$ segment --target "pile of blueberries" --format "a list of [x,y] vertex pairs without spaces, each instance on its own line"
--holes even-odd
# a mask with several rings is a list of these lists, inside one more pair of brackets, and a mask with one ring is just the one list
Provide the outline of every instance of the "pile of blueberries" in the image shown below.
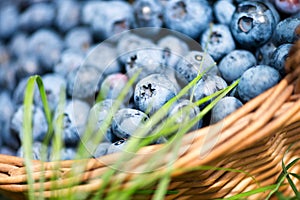
[[[91,156],[97,157],[119,151],[124,147],[128,138],[133,137],[135,131],[148,121],[164,104],[177,95],[180,90],[203,72],[207,72],[185,96],[178,99],[168,112],[168,116],[173,116],[187,107],[191,108],[188,113],[184,112],[175,119],[178,124],[196,117],[206,104],[197,107],[190,100],[197,101],[225,88],[240,78],[238,86],[228,95],[219,101],[211,111],[190,129],[194,130],[218,122],[250,100],[278,83],[285,75],[284,64],[292,43],[300,37],[295,31],[300,24],[300,1],[276,0],[271,1],[257,0],[146,0],[124,1],[78,0],[11,0],[0,2],[0,106],[1,110],[0,121],[0,154],[23,156],[22,137],[24,93],[29,76],[37,74],[42,76],[50,108],[54,117],[53,124],[63,114],[63,128],[62,139],[64,147],[61,153],[61,159],[74,159],[77,147],[87,127],[88,122],[94,122],[93,132],[107,125],[104,138],[98,145],[95,151],[91,152]],[[41,151],[48,126],[39,93],[35,92],[33,110],[33,151],[35,159],[41,159]],[[163,27],[180,33],[193,39],[194,43],[201,45],[202,49],[195,49],[185,42],[182,38],[167,34],[155,39],[154,35],[159,34]],[[113,113],[111,124],[105,124],[117,97],[124,91],[129,80],[134,80],[124,96],[119,109]],[[57,111],[61,89],[66,91],[66,105],[62,114]],[[151,26],[141,31],[142,35],[124,31]],[[152,143],[163,143],[169,139],[162,137]],[[95,101],[95,97],[99,97],[100,101]],[[136,74],[140,75],[134,79]]]

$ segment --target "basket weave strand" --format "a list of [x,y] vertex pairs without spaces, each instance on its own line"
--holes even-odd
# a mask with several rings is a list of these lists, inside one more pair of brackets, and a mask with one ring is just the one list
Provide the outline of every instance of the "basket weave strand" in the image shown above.
[[[167,195],[165,199],[211,199],[227,197],[252,190],[257,188],[274,184],[282,170],[281,161],[288,164],[300,155],[300,40],[292,48],[286,63],[287,76],[275,86],[252,100],[222,121],[212,126],[199,129],[184,136],[179,152],[179,158],[172,163],[174,170],[171,175],[172,179],[168,189],[178,191],[178,193]],[[95,193],[103,183],[101,177],[111,165],[119,160],[121,154],[114,154],[99,158],[102,162],[97,159],[74,160],[68,161],[42,163],[38,161],[33,161],[33,178],[35,182],[34,187],[37,191],[41,187],[39,180],[43,173],[45,177],[45,182],[43,186],[45,191],[41,194],[37,192],[36,195],[42,195],[47,198],[66,195],[70,192],[75,193]],[[26,181],[26,172],[23,159],[5,155],[0,155],[0,191],[14,199],[25,199],[28,188]],[[130,160],[126,168],[127,171],[136,172],[146,170],[145,161],[154,157],[156,153],[164,148],[163,144],[149,146],[142,148],[137,155]],[[150,174],[119,172],[111,180],[123,180],[120,190],[130,187],[135,176],[146,176]],[[153,176],[166,173],[168,168],[164,168],[170,161],[173,154],[171,147],[165,154],[164,159],[157,160],[156,165],[158,169],[150,173]],[[81,166],[84,164],[84,171],[76,177],[69,176],[73,165]],[[235,169],[241,171],[233,171],[206,169],[199,169],[200,166],[215,166],[219,168]],[[287,184],[279,189],[286,195],[292,195],[292,190]],[[248,199],[263,199],[269,194],[267,192],[254,195]],[[292,167],[289,171],[300,174],[300,164]],[[136,194],[134,199],[146,199],[152,196]],[[300,180],[293,179],[296,185],[300,190]],[[69,185],[76,182],[79,184],[69,189]],[[152,185],[149,189],[156,189]]]

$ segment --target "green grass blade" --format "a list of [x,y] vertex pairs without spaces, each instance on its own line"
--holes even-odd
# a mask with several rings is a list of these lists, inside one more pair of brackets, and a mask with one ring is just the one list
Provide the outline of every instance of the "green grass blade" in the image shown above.
[[35,86],[35,77],[30,77],[28,80],[24,96],[24,109],[23,124],[22,145],[24,149],[25,166],[26,168],[27,180],[29,188],[28,196],[29,200],[34,200],[34,190],[33,186],[34,180],[33,181],[32,161],[33,157],[32,150],[33,137],[32,136],[32,116],[33,98]]
[[288,181],[289,184],[294,192],[297,199],[300,199],[300,194],[297,188],[292,179],[291,179],[289,175],[286,176],[288,177],[286,177]]
[[276,188],[276,185],[269,185],[271,186],[267,186],[256,189],[246,192],[239,194],[236,195],[231,197],[220,199],[217,200],[232,200],[247,199],[247,197],[249,197],[253,195],[261,193],[272,190]]

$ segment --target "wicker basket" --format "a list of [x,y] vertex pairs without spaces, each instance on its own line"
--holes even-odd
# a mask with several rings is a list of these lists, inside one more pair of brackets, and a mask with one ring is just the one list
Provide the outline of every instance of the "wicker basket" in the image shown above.
[[[172,163],[173,170],[178,168],[171,175],[170,190],[178,190],[177,194],[169,194],[165,199],[211,199],[227,197],[260,187],[274,184],[282,170],[281,162],[289,163],[300,155],[300,41],[293,46],[286,64],[286,69],[289,73],[279,84],[249,102],[240,109],[222,121],[212,126],[200,129],[184,136],[180,149],[182,153],[179,158]],[[114,163],[119,159],[120,153],[101,157],[102,163],[95,159],[64,161],[58,163],[61,168],[56,169],[57,163],[42,163],[34,160],[33,167],[35,183],[34,187],[37,191],[40,186],[39,180],[42,173],[44,173],[46,180],[43,194],[46,198],[66,194],[71,190],[66,188],[71,183],[79,179],[81,184],[72,187],[71,192],[88,193],[94,194],[102,184],[101,177],[110,164]],[[0,191],[11,198],[16,199],[24,199],[28,190],[26,182],[26,171],[24,165],[24,161],[20,158],[3,155],[0,155]],[[143,161],[152,157],[152,153],[164,147],[164,145],[154,145],[141,148],[142,156],[135,156],[129,163],[128,170],[143,170]],[[113,178],[122,180],[122,189],[126,189],[135,176],[139,176],[143,174],[118,172]],[[168,168],[164,168],[169,162],[168,158],[173,152],[166,152],[165,159],[157,161],[156,165],[162,168],[147,174],[154,175],[167,172]],[[231,168],[245,171],[252,176],[234,171],[214,170],[194,170],[199,166],[215,166],[221,168]],[[68,176],[70,170],[73,165],[85,166],[83,172],[78,175],[77,179]],[[286,185],[279,189],[286,195],[293,194],[290,186]],[[251,199],[264,199],[269,193],[261,193],[251,196]],[[300,165],[296,164],[290,171],[300,174]],[[152,196],[142,195],[136,195],[135,199],[145,199]],[[53,183],[57,186],[57,190],[50,190]],[[295,179],[296,186],[300,189],[300,182]],[[47,171],[41,172],[41,166]],[[54,176],[57,179],[49,179]],[[213,149],[207,148],[212,145]],[[200,158],[200,149],[202,153]]]

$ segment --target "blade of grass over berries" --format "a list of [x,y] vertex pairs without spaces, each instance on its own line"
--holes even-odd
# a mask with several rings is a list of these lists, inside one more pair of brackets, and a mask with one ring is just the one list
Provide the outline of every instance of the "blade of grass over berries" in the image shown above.
[[[151,143],[153,141],[153,137],[149,137],[142,140],[140,139],[142,138],[132,138],[129,140],[128,145],[125,150],[132,152],[136,152],[139,148]],[[183,136],[191,127],[210,110],[213,106],[209,104],[208,109],[204,110],[204,112],[200,113],[201,114],[195,118],[197,119],[192,120],[192,122],[187,124],[187,126],[181,129],[180,133],[177,133],[177,137]],[[238,81],[233,84],[222,91],[223,93],[222,95],[210,104],[214,104],[216,103],[233,89],[238,83]],[[150,123],[149,128],[146,128],[137,130],[138,135],[141,136],[147,132],[154,123],[153,123],[152,119]],[[131,155],[127,154],[121,157],[124,159],[121,159],[118,163],[123,163],[123,161],[129,160]],[[157,137],[154,138],[158,138],[163,135],[160,134],[153,134]],[[170,130],[170,127],[164,127],[163,131],[164,130]],[[171,121],[175,119],[172,117],[166,121]],[[177,139],[174,141],[182,141],[178,139]],[[152,162],[149,162],[150,164],[154,162],[151,158]],[[160,112],[161,108],[158,112],[159,114]],[[119,185],[121,182],[120,180]],[[215,97],[215,96],[216,95],[212,96]],[[209,99],[210,98],[206,99],[209,100]],[[175,123],[170,123],[173,124]],[[121,165],[116,165],[119,166]]]
[[[48,128],[45,141],[47,145],[50,141],[50,136],[53,130],[52,121],[52,116],[47,99],[47,97],[41,77],[37,75],[31,76],[28,80],[25,92],[24,101],[24,133],[24,137],[22,141],[22,145],[24,149],[25,155],[25,161],[27,173],[30,177],[28,178],[29,186],[32,187],[33,182],[31,175],[32,175],[31,166],[31,161],[33,157],[32,154],[32,145],[33,141],[32,134],[32,115],[33,99],[35,88],[35,83],[37,84],[42,102],[44,111],[46,117]],[[47,148],[42,145],[41,160],[47,161]],[[40,194],[43,190],[43,185],[45,173],[44,172],[40,177]],[[33,187],[29,193],[29,198],[33,198]],[[43,162],[41,168],[44,169]],[[45,170],[42,170],[43,173]]]
[[[109,127],[110,123],[111,125],[113,115],[117,112],[121,105],[123,100],[130,89],[130,88],[134,83],[138,77],[140,73],[140,71],[138,71],[128,82],[124,87],[124,88],[112,106],[108,115],[103,123],[103,126],[98,130],[97,130],[96,134],[93,134],[92,122],[89,122],[86,130],[84,133],[78,148],[76,159],[84,158],[85,157],[90,156],[91,152],[89,151],[92,150],[93,151],[97,146],[98,143],[100,143]],[[95,198],[98,198],[102,196],[105,188],[108,184],[113,174],[115,174],[115,169],[110,168],[102,177],[103,182],[102,186],[99,190],[95,196]],[[75,177],[77,177],[77,174],[84,171],[85,167],[85,165],[74,165],[72,168],[72,173],[71,171],[70,176]],[[89,148],[90,148],[88,151],[85,145],[91,139],[91,137],[93,142]],[[77,181],[74,181],[74,184],[76,184]],[[78,179],[78,183],[80,181],[79,177]]]
[[[200,117],[202,118],[213,106],[213,104],[217,103],[217,102],[231,91],[238,83],[238,81],[237,81],[223,90],[222,92],[218,92],[219,94],[218,98],[215,99],[212,103],[207,106],[208,108],[198,115],[196,121],[195,119],[190,122],[186,121],[186,123],[182,123],[186,126],[184,126],[180,129],[176,135],[177,138],[173,140],[173,145],[180,147],[181,141],[182,136],[193,126],[197,122]],[[147,165],[145,169],[143,170],[153,170],[153,168],[151,168],[151,163],[152,165],[155,160],[161,160],[161,155],[165,155],[168,151],[170,152],[177,152],[175,151],[170,151],[168,147],[172,147],[172,145],[169,145],[160,152],[156,154],[151,158],[150,158],[146,164]],[[161,196],[165,190],[167,186],[166,182],[167,183],[170,177],[166,177],[158,177],[163,181],[159,185],[160,187],[165,189],[159,189],[159,191],[157,194],[158,197],[162,197]],[[153,137],[148,137],[150,138],[144,138],[143,140],[137,139],[138,142],[139,140],[140,147],[144,146],[151,143],[153,141]],[[169,118],[166,120],[169,121],[174,125],[174,118],[173,116]],[[110,190],[112,194],[109,199],[114,199],[116,196],[112,193],[113,189]],[[125,192],[125,197],[123,198],[125,199],[130,196],[130,194]],[[163,135],[159,134],[154,134],[156,139]],[[167,126],[162,130],[170,130],[171,127]],[[135,190],[131,190],[131,194],[132,194],[136,191]],[[188,111],[189,107],[187,107],[184,111]],[[176,159],[178,157],[177,153],[176,155]],[[118,198],[120,198],[120,194],[119,193]],[[130,141],[134,140],[135,139],[130,139]],[[214,98],[217,95],[213,95]],[[145,180],[140,180],[143,181]],[[114,185],[116,184],[111,184]]]
[[24,96],[24,105],[23,128],[23,132],[22,145],[24,149],[25,166],[26,168],[27,180],[29,188],[28,198],[31,200],[34,200],[34,195],[33,197],[34,191],[33,185],[34,181],[33,179],[32,162],[33,157],[32,150],[32,145],[33,141],[32,132],[32,117],[33,99],[35,83],[35,77],[30,77],[28,80]]

